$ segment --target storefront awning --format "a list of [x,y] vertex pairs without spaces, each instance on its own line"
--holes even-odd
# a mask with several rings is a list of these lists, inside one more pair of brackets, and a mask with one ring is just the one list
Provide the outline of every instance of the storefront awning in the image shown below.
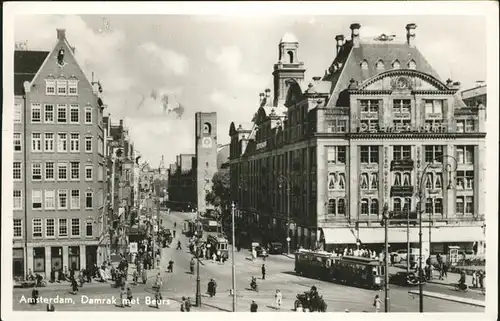
[[322,229],[324,236],[325,244],[352,244],[356,243],[356,238],[349,228],[322,228]]
[[[454,227],[432,227],[431,229],[430,238],[432,243],[451,242],[471,242],[484,240],[484,235],[480,226],[456,226]],[[385,239],[385,233],[384,228],[361,228],[359,232],[359,237],[362,243],[367,244],[384,243]],[[388,243],[407,243],[407,229],[403,227],[390,227],[388,230]],[[411,243],[419,243],[419,227],[410,227],[409,239]],[[422,242],[429,242],[429,227],[424,226],[422,229]]]

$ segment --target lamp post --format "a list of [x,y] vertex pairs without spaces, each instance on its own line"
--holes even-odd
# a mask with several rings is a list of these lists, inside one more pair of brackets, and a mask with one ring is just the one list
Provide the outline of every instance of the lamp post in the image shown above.
[[282,187],[284,183],[286,184],[287,200],[287,234],[286,232],[287,238],[286,237],[287,244],[287,254],[290,255],[290,240],[291,240],[289,236],[290,230],[290,193],[291,191],[288,178],[283,175],[279,175],[277,179],[279,184],[279,188],[283,188]]
[[[419,200],[418,213],[419,211],[419,274],[423,273],[422,268],[423,263],[422,260],[423,245],[422,236],[422,216],[425,210],[422,205],[426,203],[425,200],[425,192],[422,188],[425,186],[427,175],[427,171],[430,167],[435,161],[440,161],[440,165],[442,168],[443,172],[447,172],[448,180],[447,191],[453,188],[452,186],[451,173],[456,172],[458,164],[456,158],[450,155],[443,154],[436,157],[427,164],[422,171],[418,185],[418,189],[417,193]],[[423,286],[422,282],[419,282],[419,312],[423,314]],[[430,258],[431,250],[430,238],[431,230],[431,221],[429,216],[429,256]],[[444,163],[445,159],[451,161],[451,164],[447,164],[446,167]]]
[[[200,259],[198,255],[198,252],[195,253],[197,260],[197,269],[196,288],[195,303],[197,307],[201,307],[201,294],[200,273]],[[197,219],[195,232],[197,237],[196,236],[197,244],[199,239],[200,226],[199,215],[199,211],[197,211]]]
[[388,237],[388,228],[389,224],[388,217],[388,207],[387,203],[385,203],[383,209],[384,234],[385,243],[384,249],[385,247],[384,260],[384,285],[385,293],[384,308],[386,313],[389,312],[390,301],[389,296],[389,270],[388,272],[389,265],[388,254],[389,250]]
[[235,258],[235,205],[233,201],[232,206],[231,212],[232,220],[232,296],[233,294],[232,308],[233,312],[236,312],[236,279]]

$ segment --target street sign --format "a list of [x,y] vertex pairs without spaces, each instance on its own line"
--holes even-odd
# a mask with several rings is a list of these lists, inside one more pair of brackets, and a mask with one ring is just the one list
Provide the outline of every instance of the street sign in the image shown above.
[[290,236],[289,238],[288,236],[286,239],[287,242],[290,242],[291,240]]

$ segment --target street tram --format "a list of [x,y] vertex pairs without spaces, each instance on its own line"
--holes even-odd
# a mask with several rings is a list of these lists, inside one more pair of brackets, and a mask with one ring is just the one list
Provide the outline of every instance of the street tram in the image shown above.
[[183,228],[182,232],[188,237],[190,237],[194,235],[196,230],[196,225],[195,221],[191,220],[184,220]]
[[216,236],[218,235],[219,225],[217,221],[212,219],[206,218],[201,220],[202,227],[204,234],[208,237],[209,235]]
[[345,256],[333,261],[331,268],[333,278],[338,282],[343,284],[360,286],[372,289],[379,289],[383,287],[384,272],[384,266],[381,265],[378,259],[374,259],[362,257],[349,256]]
[[332,280],[332,275],[331,266],[333,261],[338,258],[333,255],[334,254],[328,252],[318,251],[299,250],[299,251],[295,253],[295,272],[300,275],[311,277],[324,280]]
[[208,235],[207,240],[207,244],[209,244],[211,253],[216,253],[219,260],[221,257],[227,260],[229,256],[228,245],[228,240],[224,237],[220,235],[216,236],[217,235]]

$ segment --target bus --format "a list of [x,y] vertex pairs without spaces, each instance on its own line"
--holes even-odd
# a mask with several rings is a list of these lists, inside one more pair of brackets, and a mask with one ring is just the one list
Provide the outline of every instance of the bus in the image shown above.
[[349,256],[345,256],[333,261],[331,268],[333,277],[336,281],[344,284],[360,286],[372,289],[381,289],[383,285],[384,276],[386,272],[384,267],[378,259],[374,259],[362,257]]

